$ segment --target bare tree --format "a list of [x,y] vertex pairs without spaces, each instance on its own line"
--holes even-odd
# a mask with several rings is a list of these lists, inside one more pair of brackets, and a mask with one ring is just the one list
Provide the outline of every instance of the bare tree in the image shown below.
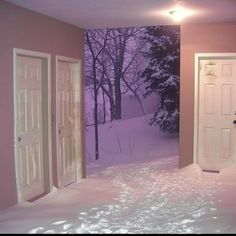
[[[140,104],[142,110],[144,111],[141,101],[136,91],[132,87],[129,80],[125,79],[126,75],[128,74],[136,59],[141,53],[141,51],[144,46],[143,42],[139,44],[139,45],[129,52],[128,47],[130,47],[130,42],[134,42],[137,37],[139,41],[140,39],[136,36],[142,32],[143,28],[122,28],[118,29],[113,29],[109,30],[108,43],[104,49],[105,53],[104,55],[109,58],[110,65],[112,65],[113,70],[114,84],[113,84],[114,90],[114,108],[113,115],[112,119],[121,119],[121,98],[122,100],[121,93],[122,95],[121,86],[122,81],[126,85],[126,89],[131,91],[135,96]],[[105,88],[103,85],[103,89]]]
[[104,124],[106,120],[106,100],[109,100],[110,110],[110,121],[114,120],[121,119],[122,94],[127,93],[129,90],[137,99],[144,114],[144,111],[138,90],[141,84],[140,81],[140,58],[143,58],[141,52],[144,46],[144,43],[139,36],[143,31],[143,28],[121,28],[119,29],[95,30],[90,30],[86,31],[86,69],[86,80],[93,92],[94,108],[94,115],[93,113],[95,130],[95,158],[99,160],[98,125],[99,121],[98,116],[98,97],[102,96],[102,119]]
[[97,64],[99,55],[101,54],[106,45],[107,40],[108,30],[107,30],[105,35],[103,39],[103,43],[101,47],[99,48],[98,49],[97,45],[93,44],[94,38],[98,36],[96,32],[88,34],[88,30],[86,33],[86,42],[89,48],[92,58],[92,70],[94,90],[94,109],[95,137],[95,158],[96,160],[99,159],[99,150],[98,123],[98,90],[102,83],[103,77],[102,75],[100,82],[100,84],[97,76]]

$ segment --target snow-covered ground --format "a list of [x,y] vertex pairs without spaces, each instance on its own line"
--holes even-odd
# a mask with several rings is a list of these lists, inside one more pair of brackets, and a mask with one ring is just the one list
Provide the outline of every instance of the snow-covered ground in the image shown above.
[[160,132],[156,126],[150,126],[148,123],[152,115],[148,115],[140,117],[124,120],[120,120],[107,123],[103,125],[99,125],[99,150],[100,156],[99,160],[95,161],[94,146],[94,127],[92,126],[86,128],[86,148],[87,162],[88,166],[95,164],[102,166],[106,166],[124,163],[130,163],[147,160],[155,160],[159,158],[168,157],[178,155],[178,134],[167,134]]
[[[229,168],[219,173],[202,172],[197,165],[191,165],[182,169],[178,169],[178,136],[162,134],[154,127],[147,126],[147,117],[141,117],[133,119],[105,124],[99,133],[105,135],[100,144],[100,161],[94,161],[91,146],[86,145],[89,156],[87,170],[87,178],[77,183],[72,184],[61,190],[55,188],[50,194],[32,203],[23,203],[0,212],[0,233],[141,233],[236,233],[236,167]],[[92,127],[90,127],[86,135],[93,135]],[[124,130],[124,122],[126,122],[126,130]]]
[[236,167],[223,170],[220,174],[202,172],[195,164],[182,169],[177,169],[178,156],[174,156],[153,161],[148,161],[132,164],[124,164],[107,167],[103,169],[91,168],[87,179],[69,186],[62,190],[55,190],[43,198],[33,203],[21,204],[0,212],[0,233],[236,233],[236,206],[235,202],[236,196]]

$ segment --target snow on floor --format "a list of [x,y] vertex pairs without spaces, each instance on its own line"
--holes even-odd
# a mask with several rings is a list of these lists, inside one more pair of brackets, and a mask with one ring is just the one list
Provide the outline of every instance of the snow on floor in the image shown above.
[[236,206],[235,202],[236,196],[236,168],[234,167],[224,170],[220,174],[203,172],[194,164],[182,169],[177,168],[178,157],[174,156],[155,160],[151,160],[137,163],[116,165],[102,168],[90,167],[88,178],[78,183],[73,184],[61,190],[54,189],[54,191],[43,198],[32,203],[20,204],[0,212],[0,233],[236,233]]
[[61,190],[54,188],[52,192],[44,197],[32,203],[22,203],[0,212],[0,233],[141,233],[236,233],[236,167],[226,169],[219,174],[203,172],[195,164],[182,169],[178,169],[178,136],[164,134],[158,131],[156,127],[151,127],[147,124],[148,116],[118,121],[99,126],[100,142],[100,160],[94,161],[93,127],[87,127],[87,178],[77,183],[72,184]]

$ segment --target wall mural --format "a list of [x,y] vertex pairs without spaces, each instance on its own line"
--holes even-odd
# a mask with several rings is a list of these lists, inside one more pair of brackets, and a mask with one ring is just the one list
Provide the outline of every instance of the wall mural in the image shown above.
[[120,163],[124,161],[140,160],[144,158],[151,158],[168,156],[177,153],[178,145],[179,113],[179,81],[180,65],[179,67],[180,33],[179,26],[156,26],[152,27],[127,28],[92,30],[87,30],[85,37],[86,41],[85,50],[85,98],[86,120],[86,156],[87,162],[93,162],[96,160],[106,163]]

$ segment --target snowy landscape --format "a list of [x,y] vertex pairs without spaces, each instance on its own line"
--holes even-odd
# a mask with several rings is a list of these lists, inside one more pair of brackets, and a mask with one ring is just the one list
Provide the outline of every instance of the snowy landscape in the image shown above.
[[99,160],[94,161],[94,127],[87,127],[86,132],[86,146],[87,166],[92,166],[96,165],[105,166],[124,163],[129,163],[141,161],[150,160],[178,155],[178,134],[167,134],[162,132],[156,128],[154,128],[148,123],[152,114],[148,115],[125,120],[119,120],[99,125],[99,133],[102,138],[99,143],[100,152],[100,156]]
[[85,90],[86,136],[86,157],[87,163],[93,162],[95,159],[97,164],[110,165],[118,163],[123,163],[128,160],[130,162],[152,158],[167,157],[172,155],[178,153],[175,139],[178,139],[179,119],[179,26],[151,26],[149,27],[87,30],[85,39]]

